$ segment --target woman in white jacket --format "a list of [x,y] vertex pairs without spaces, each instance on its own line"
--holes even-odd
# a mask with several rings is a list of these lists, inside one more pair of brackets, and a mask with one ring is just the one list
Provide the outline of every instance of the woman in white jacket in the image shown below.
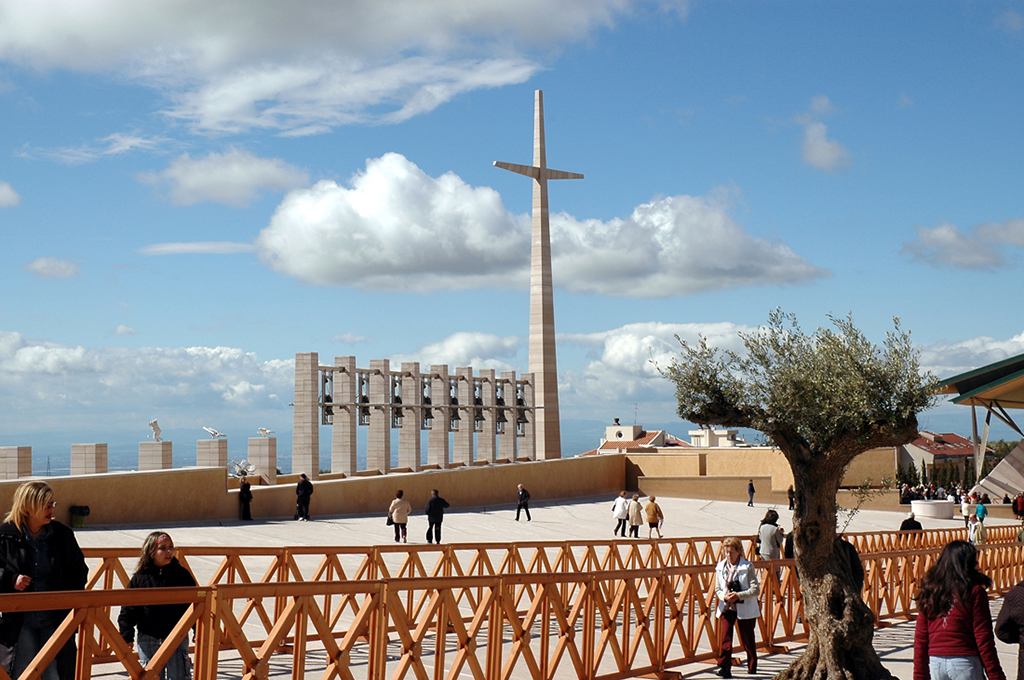
[[719,601],[717,615],[720,619],[721,647],[716,674],[720,677],[731,678],[733,627],[737,627],[741,643],[746,653],[748,674],[756,673],[757,662],[755,636],[756,619],[760,616],[759,601],[759,582],[754,567],[742,554],[742,543],[738,538],[730,537],[723,540],[722,546],[725,556],[716,566],[716,594]]

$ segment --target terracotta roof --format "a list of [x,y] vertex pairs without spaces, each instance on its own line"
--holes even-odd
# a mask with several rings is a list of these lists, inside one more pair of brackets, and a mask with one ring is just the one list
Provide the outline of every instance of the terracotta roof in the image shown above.
[[910,445],[933,454],[946,456],[955,455],[973,455],[974,451],[972,441],[954,433],[934,433],[922,431],[922,436],[913,441]]
[[650,432],[642,431],[640,438],[628,441],[619,440],[611,441],[607,441],[600,446],[600,450],[608,450],[625,449],[646,447],[650,447],[652,442],[662,431],[654,431]]

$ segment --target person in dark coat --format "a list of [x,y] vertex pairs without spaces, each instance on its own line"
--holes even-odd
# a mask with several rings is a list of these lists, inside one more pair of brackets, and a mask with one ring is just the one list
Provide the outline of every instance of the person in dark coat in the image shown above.
[[297,504],[295,519],[299,521],[308,521],[309,517],[309,507],[311,496],[313,493],[313,486],[307,477],[305,473],[300,473],[300,480],[296,486]]
[[443,521],[444,509],[450,507],[449,503],[440,497],[437,489],[432,489],[431,496],[425,507],[425,513],[428,519],[428,529],[426,535],[426,539],[429,545],[431,542],[441,543],[441,525]]
[[531,517],[528,505],[529,500],[531,496],[525,488],[523,484],[518,484],[518,502],[516,516],[516,521],[520,521],[520,513],[525,510],[527,521],[531,521]]
[[1017,680],[1024,680],[1024,657],[1020,649],[1024,644],[1024,580],[1012,588],[1004,597],[1003,604],[995,624],[994,632],[996,637],[1005,643],[1018,645],[1018,667]]
[[251,486],[246,477],[242,477],[239,490],[239,496],[241,516],[241,520],[252,520],[250,506],[253,496],[251,490]]
[[[135,640],[135,629],[138,628],[138,645],[140,664],[146,666],[191,606],[187,602],[173,604],[129,606],[122,607],[118,619],[118,625],[121,636],[131,647]],[[191,573],[177,561],[172,539],[166,532],[156,531],[148,535],[144,542],[140,559],[135,572],[130,581],[129,588],[179,587],[196,587],[197,583]],[[189,642],[187,633],[160,673],[161,680],[192,680],[192,665],[188,654]]]
[[915,514],[911,511],[901,524],[899,531],[919,531],[923,530],[921,523],[915,519]]
[[[33,481],[21,485],[15,492],[11,510],[0,530],[0,594],[84,589],[88,574],[88,568],[73,531],[53,518],[56,503],[52,489],[43,481]],[[52,636],[70,610],[52,610],[29,612],[8,612],[0,616],[0,664],[10,677],[17,678]],[[42,680],[73,680],[77,654],[73,635],[57,656],[41,673]]]

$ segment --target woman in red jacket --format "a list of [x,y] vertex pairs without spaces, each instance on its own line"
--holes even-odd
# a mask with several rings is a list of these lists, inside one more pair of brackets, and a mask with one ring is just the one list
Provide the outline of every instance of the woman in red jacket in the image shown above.
[[914,680],[984,680],[987,673],[988,680],[1007,680],[1000,665],[994,641],[992,622],[986,589],[992,580],[977,570],[977,553],[975,547],[965,541],[953,541],[946,546],[935,565],[923,577],[917,597],[920,612],[916,624],[914,650]]

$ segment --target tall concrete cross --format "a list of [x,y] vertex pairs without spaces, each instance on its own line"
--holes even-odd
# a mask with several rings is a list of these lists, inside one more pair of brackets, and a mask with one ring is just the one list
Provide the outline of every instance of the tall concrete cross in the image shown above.
[[536,90],[535,95],[534,157],[532,166],[528,166],[495,161],[494,166],[533,178],[532,235],[530,301],[529,368],[534,375],[536,409],[535,428],[537,457],[544,459],[560,458],[560,430],[550,245],[548,195],[547,181],[557,179],[584,179],[582,174],[549,169],[546,164],[542,90]]

